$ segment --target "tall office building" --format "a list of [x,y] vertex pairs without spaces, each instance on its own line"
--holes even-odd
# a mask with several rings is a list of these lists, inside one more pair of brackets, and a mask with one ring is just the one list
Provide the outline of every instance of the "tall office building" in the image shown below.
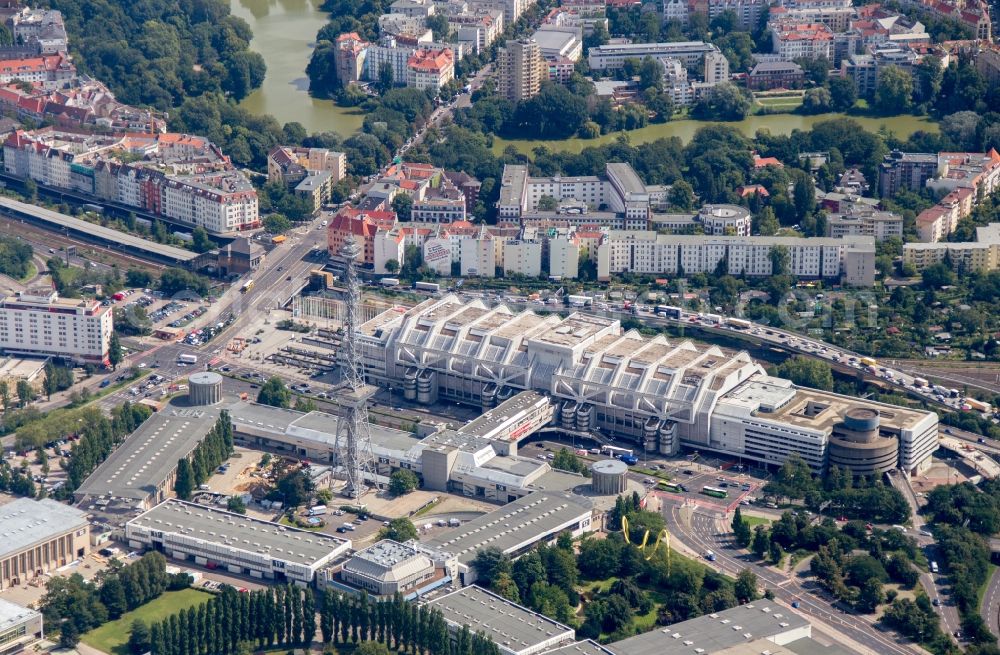
[[509,100],[514,101],[529,99],[538,93],[542,79],[547,77],[547,68],[539,46],[533,39],[519,39],[517,40],[508,40],[499,53],[499,92]]

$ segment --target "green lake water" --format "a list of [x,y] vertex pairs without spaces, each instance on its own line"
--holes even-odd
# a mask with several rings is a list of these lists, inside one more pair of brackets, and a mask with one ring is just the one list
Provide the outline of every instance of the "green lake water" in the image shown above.
[[[281,123],[299,121],[309,132],[334,131],[346,136],[361,129],[363,115],[358,109],[338,107],[331,101],[312,98],[308,93],[308,79],[305,72],[318,30],[327,23],[327,14],[319,9],[322,0],[230,0],[231,12],[248,22],[253,31],[252,49],[262,54],[267,64],[267,74],[262,87],[246,98],[241,105],[254,113],[274,115]],[[811,116],[786,114],[753,116],[736,123],[730,123],[751,137],[758,129],[766,129],[774,133],[787,134],[796,129],[809,129],[815,122],[837,117],[842,114],[826,114]],[[677,136],[687,143],[703,122],[691,120],[677,120],[628,131],[630,141],[635,144],[652,141],[661,137]],[[513,144],[522,152],[529,152],[538,145],[544,145],[553,150],[579,152],[586,147],[612,141],[616,138],[617,132],[594,139],[569,139],[558,141],[513,140],[495,139],[494,150],[499,153],[509,144]],[[938,124],[911,115],[886,118],[854,118],[867,129],[874,131],[884,126],[904,139],[917,130],[938,131]]]
[[281,123],[298,121],[310,132],[333,131],[347,136],[361,129],[363,116],[357,109],[337,107],[332,101],[312,98],[308,93],[308,79],[305,73],[318,30],[327,23],[327,14],[319,9],[322,0],[230,0],[232,14],[248,21],[254,35],[250,49],[262,54],[267,65],[267,71],[263,86],[242,101],[242,106],[256,114],[272,114]]

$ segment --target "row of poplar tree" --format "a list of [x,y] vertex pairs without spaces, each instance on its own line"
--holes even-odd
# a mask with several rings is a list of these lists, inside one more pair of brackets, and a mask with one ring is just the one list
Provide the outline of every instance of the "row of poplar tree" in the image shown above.
[[259,649],[308,646],[316,637],[316,615],[318,611],[321,637],[326,645],[376,641],[401,653],[417,655],[499,655],[499,649],[489,637],[480,632],[473,634],[464,626],[453,641],[449,636],[448,627],[440,610],[426,605],[418,606],[397,595],[391,598],[375,600],[365,595],[343,595],[328,590],[318,601],[311,589],[289,585],[241,593],[228,586],[206,603],[184,610],[150,626],[149,634],[151,655],[237,655]]

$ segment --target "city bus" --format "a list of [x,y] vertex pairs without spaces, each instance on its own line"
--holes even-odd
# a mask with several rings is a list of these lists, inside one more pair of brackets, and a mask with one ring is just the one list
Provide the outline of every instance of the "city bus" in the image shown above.
[[252,289],[254,285],[254,281],[251,279],[242,285],[241,289],[241,293],[247,293]]
[[601,452],[606,455],[618,457],[619,456],[632,456],[634,450],[607,445],[601,447]]
[[719,498],[728,498],[728,492],[724,489],[708,486],[703,486],[702,493],[709,496]]
[[658,482],[656,486],[658,490],[676,493],[680,493],[681,489],[679,485],[675,483],[660,481],[662,482]]

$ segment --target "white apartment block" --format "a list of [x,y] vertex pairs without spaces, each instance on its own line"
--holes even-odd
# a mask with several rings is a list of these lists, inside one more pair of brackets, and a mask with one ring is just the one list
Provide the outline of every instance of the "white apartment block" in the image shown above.
[[646,229],[650,208],[650,188],[643,183],[628,163],[607,163],[604,176],[559,177],[529,177],[527,167],[519,165],[506,165],[503,172],[501,193],[497,205],[500,218],[518,218],[525,214],[537,212],[539,201],[544,197],[550,197],[562,204],[568,203],[576,206],[567,208],[564,216],[567,220],[575,217],[587,224],[583,209],[608,211],[624,215],[625,229]]
[[571,236],[560,236],[548,239],[549,249],[549,268],[548,272],[550,276],[566,279],[577,279],[580,254],[579,240]]
[[873,211],[850,213],[827,216],[827,236],[836,238],[859,235],[873,237],[878,243],[892,237],[902,237],[903,231],[903,217],[890,212]]
[[654,58],[665,57],[671,57],[681,60],[686,66],[695,67],[707,53],[718,51],[715,45],[698,41],[686,42],[607,44],[590,49],[588,56],[588,63],[592,69],[601,70],[613,70],[621,67],[627,59],[642,59],[647,56]]
[[755,31],[760,23],[761,16],[767,12],[770,4],[767,0],[708,0],[708,14],[710,21],[727,11],[732,11],[738,18],[740,28],[747,31]]
[[869,287],[874,284],[875,262],[875,240],[871,237],[846,237],[839,239],[823,237],[801,239],[786,237],[749,237],[659,234],[647,231],[611,231],[598,248],[598,280],[609,280],[613,274],[628,273],[677,276],[712,272],[724,261],[729,275],[758,277],[772,275],[771,252],[776,247],[784,247],[789,255],[789,273],[797,278],[814,279],[837,279],[848,285]]
[[460,264],[460,272],[461,276],[495,277],[497,261],[496,245],[492,236],[483,230],[479,238],[466,238],[459,240]]
[[374,256],[373,261],[373,269],[375,274],[384,274],[391,273],[386,266],[389,261],[394,260],[400,267],[404,262],[404,247],[405,241],[403,233],[399,229],[385,230],[379,229],[374,236],[373,245]]
[[783,61],[791,61],[798,58],[806,58],[811,59],[824,58],[834,61],[834,36],[828,27],[822,23],[811,23],[777,22],[773,21],[769,24],[772,34],[772,49]]
[[79,362],[100,365],[108,365],[109,344],[113,328],[112,306],[105,307],[95,300],[60,298],[55,291],[47,288],[36,288],[23,292],[17,296],[9,296],[0,301],[0,349],[9,353],[63,357]]
[[477,54],[490,47],[504,31],[503,11],[492,9],[473,14],[462,14],[448,18],[450,28],[457,31],[458,42],[466,45],[469,50]]
[[540,277],[542,269],[542,244],[538,242],[517,240],[508,240],[503,245],[503,258],[502,267],[507,275],[522,275],[528,277]]
[[366,52],[364,78],[368,80],[379,80],[379,72],[386,64],[392,69],[394,83],[398,85],[405,85],[409,76],[407,66],[410,56],[417,50],[417,46],[403,45],[397,45],[397,41],[391,37],[384,37],[378,44],[374,44],[368,47]]
[[976,227],[976,242],[966,242],[907,243],[903,248],[903,259],[905,263],[912,264],[919,271],[949,259],[952,267],[957,271],[986,273],[1000,269],[1000,223],[992,223],[986,226]]

